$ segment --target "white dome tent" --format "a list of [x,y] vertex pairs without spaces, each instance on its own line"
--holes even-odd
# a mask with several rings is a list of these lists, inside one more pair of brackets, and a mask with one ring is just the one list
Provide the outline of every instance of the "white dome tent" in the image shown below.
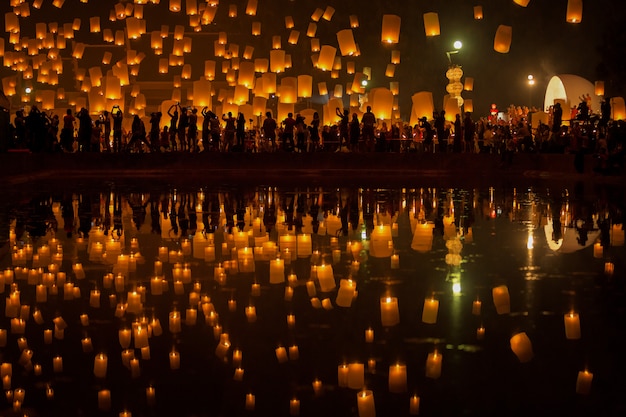
[[553,105],[557,100],[562,102],[563,110],[563,119],[569,120],[569,109],[579,104],[583,95],[591,95],[591,112],[598,112],[600,109],[600,97],[595,95],[595,88],[593,83],[579,76],[570,74],[562,74],[551,77],[546,89],[544,103],[544,110],[547,111],[549,107]]

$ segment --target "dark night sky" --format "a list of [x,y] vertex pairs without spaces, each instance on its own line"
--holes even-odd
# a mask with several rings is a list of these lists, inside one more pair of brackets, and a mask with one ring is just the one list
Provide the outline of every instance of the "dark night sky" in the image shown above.
[[[229,31],[229,42],[240,44],[241,52],[246,44],[255,46],[254,58],[268,56],[272,35],[281,35],[284,49],[292,55],[293,66],[285,76],[307,73],[314,75],[314,83],[326,81],[330,89],[337,83],[346,84],[352,77],[345,74],[345,62],[339,80],[331,80],[329,74],[311,68],[309,40],[305,31],[315,8],[334,7],[336,11],[331,21],[319,20],[317,34],[322,44],[337,45],[335,32],[349,27],[349,15],[354,14],[359,17],[360,27],[354,30],[355,39],[361,50],[361,56],[354,59],[358,70],[365,66],[373,67],[371,87],[389,87],[389,81],[399,81],[401,116],[408,120],[411,95],[419,91],[433,91],[436,108],[440,106],[445,93],[447,61],[445,52],[451,50],[454,39],[463,41],[464,47],[452,60],[462,66],[466,76],[474,78],[474,92],[463,92],[463,97],[474,99],[475,114],[484,115],[493,101],[501,109],[511,104],[528,104],[531,93],[526,82],[527,74],[533,74],[538,81],[532,92],[533,105],[541,105],[546,84],[553,75],[567,73],[579,75],[593,82],[597,79],[596,69],[600,60],[598,49],[613,9],[620,8],[618,0],[588,0],[584,2],[582,24],[570,24],[565,21],[567,0],[531,0],[527,8],[518,6],[511,0],[328,0],[323,2],[311,0],[258,0],[258,11],[255,17],[245,15],[246,0],[221,0],[214,23],[203,28],[204,35],[190,35],[193,39],[192,53],[186,55],[185,62],[193,64],[193,81],[202,75],[204,59],[213,59],[213,36],[205,33]],[[75,40],[91,44],[102,44],[101,34],[89,34],[89,16],[100,15],[102,27],[123,28],[123,22],[108,22],[109,12],[118,1],[90,0],[86,5],[77,0],[67,0],[61,10],[52,6],[52,0],[44,0],[41,10],[31,9],[31,16],[21,20],[21,36],[33,37],[35,22],[70,22],[77,17],[82,17],[82,26],[75,36]],[[180,73],[180,68],[171,68],[168,75],[158,75],[156,68],[156,59],[149,48],[149,31],[160,29],[161,25],[185,24],[188,20],[183,12],[173,14],[166,10],[170,0],[161,0],[160,4],[143,6],[148,34],[138,41],[131,41],[132,48],[139,50],[147,49],[148,58],[142,63],[138,80],[167,80]],[[380,39],[382,14],[396,14],[402,17],[400,43],[393,47],[382,45]],[[513,26],[513,39],[509,54],[499,54],[492,49],[495,30],[501,24]],[[438,12],[442,35],[432,38],[426,38],[422,14],[426,12]],[[285,28],[284,19],[287,15],[293,16],[297,30],[301,31],[299,44],[294,46],[286,43],[290,30]],[[401,61],[392,80],[384,76],[385,66],[390,62],[391,49],[401,50]],[[93,48],[86,52],[78,66],[88,68],[100,59],[104,48]],[[252,21],[262,21],[262,37],[253,37],[250,30]],[[483,5],[484,20],[473,20],[474,5]],[[227,13],[229,4],[238,4],[238,18],[228,18]],[[9,0],[2,0],[0,10],[3,14],[10,10]],[[11,49],[7,34],[3,31],[6,51]],[[114,48],[114,61],[121,58],[120,48]],[[13,75],[9,69],[1,68],[0,76]],[[165,52],[171,46],[171,38],[164,43]],[[218,70],[222,66],[218,57]]]

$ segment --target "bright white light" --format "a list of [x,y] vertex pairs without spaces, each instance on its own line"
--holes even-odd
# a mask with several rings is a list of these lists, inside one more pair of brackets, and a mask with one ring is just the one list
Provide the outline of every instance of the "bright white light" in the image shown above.
[[452,291],[454,295],[459,295],[461,292],[461,284],[458,282],[454,283],[453,283],[452,287]]
[[25,89],[25,93],[28,94],[30,94],[32,92],[32,88],[30,87],[26,87]]
[[532,232],[533,231],[529,231],[527,241],[527,248],[528,250],[532,250],[534,247],[534,238]]
[[459,49],[461,49],[463,45],[461,41],[458,40],[453,43],[453,47],[458,50]]
[[365,87],[367,86],[368,82],[367,80],[363,80],[361,83],[362,86]]

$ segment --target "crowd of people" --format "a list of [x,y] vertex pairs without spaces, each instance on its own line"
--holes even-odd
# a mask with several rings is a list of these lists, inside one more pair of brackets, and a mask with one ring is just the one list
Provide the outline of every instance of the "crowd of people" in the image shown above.
[[[414,126],[400,121],[392,122],[377,119],[369,106],[360,116],[355,112],[351,114],[349,109],[336,109],[337,123],[323,125],[317,111],[309,121],[301,115],[289,113],[285,120],[276,120],[270,111],[257,123],[240,113],[236,116],[229,112],[220,117],[206,107],[200,109],[173,104],[167,111],[168,122],[161,112],[150,113],[148,130],[140,115],[133,115],[129,130],[125,127],[123,111],[116,105],[109,111],[102,111],[95,120],[87,109],[83,108],[75,114],[69,108],[64,115],[48,114],[33,105],[27,115],[22,109],[16,111],[11,128],[9,148],[25,149],[35,152],[193,152],[351,152],[498,153],[505,159],[518,152],[531,152],[593,154],[597,156],[600,168],[605,169],[614,164],[623,164],[626,126],[623,122],[610,120],[610,108],[604,100],[600,114],[592,114],[584,97],[580,104],[571,111],[569,123],[564,123],[563,109],[559,103],[550,107],[548,123],[532,123],[532,110],[510,107],[503,118],[499,112],[491,112],[489,116],[474,120],[471,113],[456,114],[453,122],[449,122],[444,111],[435,111],[431,119],[423,117]],[[203,122],[198,127],[199,113]]]

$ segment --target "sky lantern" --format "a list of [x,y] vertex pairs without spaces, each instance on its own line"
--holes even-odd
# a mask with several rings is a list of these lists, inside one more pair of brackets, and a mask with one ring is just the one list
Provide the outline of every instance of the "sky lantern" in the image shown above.
[[349,75],[351,75],[355,73],[355,62],[353,61],[350,61],[346,62],[346,73]]
[[251,29],[253,37],[254,36],[260,36],[261,32],[261,22],[257,21],[256,22],[252,22],[252,29]]
[[445,95],[444,97],[443,108],[446,113],[445,117],[446,121],[453,122],[457,114],[461,115],[462,113],[460,107],[459,102],[457,98],[451,95]]
[[74,47],[72,54],[72,57],[76,59],[77,59],[81,60],[85,50],[85,44],[83,43],[77,42]]
[[295,104],[297,101],[297,92],[292,85],[278,85],[276,96],[279,97],[279,102],[286,104]]
[[426,36],[429,37],[440,36],[440,26],[439,21],[438,14],[434,12],[428,12],[423,15],[425,31]]
[[384,14],[382,20],[381,39],[383,43],[387,43],[392,44],[398,43],[399,39],[401,20],[400,16],[389,14]]
[[398,50],[392,50],[391,53],[391,63],[396,65],[399,64],[400,64],[400,51]]
[[304,74],[297,76],[298,97],[305,98],[310,98],[312,95],[312,86],[313,78],[311,75]]
[[389,89],[394,96],[397,96],[399,93],[399,82],[395,81],[392,81],[391,80]]
[[217,11],[217,7],[208,5],[203,11],[201,20],[203,25],[208,25],[212,23],[215,17]]
[[15,13],[11,12],[7,12],[9,13],[5,13],[5,28],[6,32],[13,33],[19,33],[20,31],[20,27],[19,20],[18,16]]
[[297,45],[300,33],[300,32],[296,30],[291,30],[290,34],[288,38],[288,43],[292,45]]
[[186,14],[189,15],[195,15],[198,13],[198,9],[197,0],[186,0]]
[[285,16],[285,25],[286,29],[293,29],[295,25],[294,22],[294,21],[292,16]]
[[353,31],[350,29],[346,29],[339,31],[336,35],[342,57],[343,56],[353,55],[356,51],[356,44],[354,38]]
[[307,33],[306,33],[308,37],[315,37],[317,29],[317,27],[316,23],[312,22],[310,22],[307,29]]
[[529,5],[530,0],[513,0],[514,2],[515,3],[523,7],[527,7],[528,3]]
[[245,61],[240,63],[239,73],[237,81],[239,85],[243,85],[247,88],[253,88],[254,84],[255,66],[253,62],[249,61]]
[[253,56],[254,48],[254,47],[250,45],[246,45],[244,49],[243,55],[242,55],[244,59],[249,60],[251,60]]
[[312,14],[311,16],[311,20],[315,22],[318,22],[324,13],[324,10],[320,8],[316,8]]
[[570,23],[579,23],[582,21],[583,1],[581,0],[568,0],[566,16],[566,21]]
[[474,19],[477,20],[482,20],[483,18],[483,10],[482,6],[475,6],[473,7]]
[[52,5],[58,8],[62,8],[64,4],[65,0],[53,0]]
[[594,88],[594,94],[597,96],[603,96],[605,91],[604,85],[604,81],[595,81]]
[[230,3],[229,8],[228,16],[232,18],[236,18],[237,16],[237,5],[235,4],[231,4]]
[[325,82],[319,82],[317,86],[318,88],[318,94],[322,96],[324,96],[328,94],[328,91],[327,86]]
[[467,91],[473,91],[474,79],[471,77],[466,77],[464,83],[464,90]]
[[120,79],[114,75],[107,75],[105,79],[105,95],[107,99],[121,99],[122,97],[121,90],[121,86]]
[[261,73],[262,74],[268,72],[269,66],[269,60],[266,58],[258,58],[254,60],[255,70],[255,72]]
[[334,71],[338,71],[342,69],[342,64],[341,57],[339,56],[335,56],[332,69]]
[[[183,25],[175,25],[174,30],[174,39],[177,40],[182,40],[184,36],[185,28]],[[222,33],[224,32],[220,32],[220,34]]]
[[359,27],[359,20],[357,15],[350,15],[349,18],[350,27],[354,29]]
[[272,48],[275,49],[281,49],[282,47],[282,45],[281,36],[277,35],[273,35],[275,36],[272,36]]
[[246,8],[246,14],[250,16],[255,16],[257,11],[257,0],[248,0],[248,2]]
[[269,96],[269,94],[265,93],[264,88],[263,78],[258,76],[255,80],[255,84],[253,90],[253,95],[255,96],[262,97],[267,99]]
[[391,119],[393,110],[393,94],[389,89],[385,88],[373,88],[369,93],[368,101],[372,108],[372,112],[380,119]]
[[331,20],[335,12],[335,10],[333,7],[329,6],[327,6],[322,16],[323,19],[329,21]]
[[276,74],[272,72],[268,72],[263,74],[262,73],[263,87],[263,91],[267,94],[272,94],[276,93]]
[[318,68],[324,71],[328,71],[332,70],[337,49],[329,45],[322,45],[319,56],[317,62],[317,68]]
[[101,30],[100,21],[100,17],[98,16],[94,16],[90,18],[90,31],[93,33],[99,33]]
[[235,104],[240,105],[247,103],[249,99],[249,90],[246,86],[240,85],[236,85],[234,90],[233,97],[233,103],[237,103]]
[[265,114],[267,102],[267,98],[259,96],[255,96],[252,100],[252,110],[255,116],[261,116]]
[[611,115],[611,119],[616,121],[621,120],[626,120],[626,105],[623,97],[613,97],[610,99]]
[[214,55],[217,57],[222,57],[224,56],[226,51],[225,44],[221,44],[218,40],[215,40],[214,43]]
[[343,97],[343,86],[340,84],[336,84],[333,91],[333,97],[339,99]]
[[412,107],[410,121],[411,126],[418,124],[419,119],[423,117],[431,118],[434,110],[434,104],[432,92],[424,91],[413,94],[412,99]]
[[169,62],[168,58],[161,58],[160,60],[159,58],[158,71],[161,74],[167,74],[169,70]]
[[205,60],[204,65],[204,77],[208,80],[212,80],[215,78],[215,74],[216,62],[215,60]]
[[512,37],[512,27],[505,25],[499,25],[496,32],[494,40],[494,51],[501,53],[508,53],[510,48]]
[[191,64],[184,64],[182,69],[181,74],[182,79],[188,80],[191,78],[191,74],[192,70]]
[[47,29],[47,24],[45,23],[37,23],[35,27],[35,29],[36,39],[41,40],[42,40],[46,37]]
[[99,66],[89,67],[89,75],[93,86],[97,86],[97,87],[101,86],[101,80],[103,76],[101,67]]
[[393,78],[395,74],[395,67],[397,67],[393,64],[388,64],[386,68],[385,75],[385,76],[389,78]]
[[275,73],[279,73],[284,71],[285,67],[285,51],[281,49],[274,49],[270,51],[270,71]]
[[311,41],[311,51],[314,52],[319,52],[320,50],[320,43],[319,38],[312,38]]
[[162,50],[163,48],[163,40],[161,36],[159,31],[152,31],[150,35],[150,44],[152,49],[157,50]]
[[473,106],[473,100],[471,99],[465,99],[464,102],[464,111],[472,113],[474,111]]
[[181,0],[169,0],[169,10],[172,12],[178,12],[182,10]]

